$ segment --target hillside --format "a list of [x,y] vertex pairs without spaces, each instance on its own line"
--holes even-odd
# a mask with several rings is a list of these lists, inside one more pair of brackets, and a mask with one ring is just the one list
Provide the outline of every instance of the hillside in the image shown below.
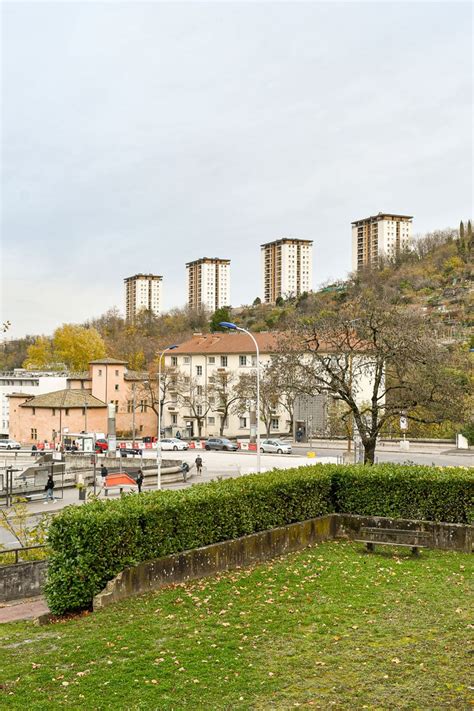
[[[474,341],[470,335],[474,324],[473,312],[474,278],[472,258],[472,236],[469,231],[461,240],[459,230],[450,229],[426,235],[415,242],[412,250],[401,255],[396,261],[383,264],[377,271],[351,275],[347,280],[324,286],[319,291],[280,301],[276,306],[261,304],[259,298],[251,305],[224,310],[214,321],[231,320],[252,331],[286,330],[295,315],[313,313],[330,304],[336,305],[339,300],[350,300],[353,290],[365,282],[380,278],[391,290],[394,298],[410,307],[423,309],[441,340],[464,342],[470,338],[474,347]],[[128,325],[116,308],[101,316],[84,324],[85,328],[95,328],[102,338],[107,355],[127,360],[132,369],[141,369],[152,363],[158,352],[171,343],[180,343],[196,332],[210,331],[210,314],[184,309],[176,309],[157,317],[145,312],[134,326]],[[0,371],[21,367],[25,362],[28,348],[35,341],[35,337],[28,337],[4,342],[0,355]]]

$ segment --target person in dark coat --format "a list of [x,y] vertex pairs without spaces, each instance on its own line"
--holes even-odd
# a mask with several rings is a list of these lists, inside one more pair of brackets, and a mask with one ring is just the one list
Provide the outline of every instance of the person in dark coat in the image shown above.
[[203,461],[200,455],[198,455],[195,460],[196,470],[198,475],[202,474],[202,469]]
[[136,480],[138,489],[138,493],[141,493],[142,491],[142,487],[144,479],[144,477],[143,473],[141,469],[138,470],[137,478]]
[[53,479],[53,475],[49,473],[48,478],[48,479],[45,486],[45,499],[44,504],[46,505],[51,499],[51,501],[55,501],[53,493],[55,484]]

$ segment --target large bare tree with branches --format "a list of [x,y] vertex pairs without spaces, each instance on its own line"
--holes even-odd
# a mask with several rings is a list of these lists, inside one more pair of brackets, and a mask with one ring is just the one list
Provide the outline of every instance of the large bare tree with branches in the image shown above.
[[448,418],[457,419],[464,404],[469,384],[460,354],[437,341],[422,313],[393,302],[381,287],[372,286],[356,289],[350,300],[301,319],[295,324],[287,346],[288,358],[293,360],[298,352],[300,379],[308,393],[328,391],[347,406],[347,414],[352,417],[364,447],[364,462],[370,464],[374,462],[376,443],[381,431],[390,420],[398,419],[401,415],[418,422],[440,422]]

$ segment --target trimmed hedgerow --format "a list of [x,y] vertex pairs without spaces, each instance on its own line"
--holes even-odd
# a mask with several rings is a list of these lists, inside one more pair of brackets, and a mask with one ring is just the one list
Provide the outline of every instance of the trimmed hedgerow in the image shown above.
[[46,596],[51,612],[58,614],[88,607],[94,595],[104,588],[106,583],[126,567],[147,560],[319,516],[331,512],[331,475],[329,470],[308,466],[201,485],[178,491],[151,492],[141,495],[128,495],[116,500],[91,502],[80,507],[69,506],[53,519],[49,531],[49,542],[52,552],[48,569]]
[[106,583],[126,567],[148,560],[334,512],[463,523],[473,522],[474,470],[403,465],[382,464],[370,467],[355,465],[315,465],[199,485],[180,491],[151,492],[141,495],[127,495],[117,500],[92,502],[79,507],[68,507],[52,520],[49,532],[49,542],[52,553],[48,570],[46,595],[51,611],[57,614],[88,607],[94,596],[104,588]]
[[375,466],[336,466],[332,468],[332,501],[335,511],[343,513],[454,523],[471,523],[473,519],[474,495],[474,470],[457,467],[446,468],[412,465],[379,464]]

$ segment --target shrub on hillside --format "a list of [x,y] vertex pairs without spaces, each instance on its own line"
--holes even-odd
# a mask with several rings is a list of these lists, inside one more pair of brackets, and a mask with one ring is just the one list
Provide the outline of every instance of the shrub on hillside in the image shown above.
[[140,496],[129,495],[113,501],[95,501],[80,507],[66,507],[52,522],[49,532],[49,543],[52,550],[48,572],[46,594],[50,610],[57,614],[88,607],[94,595],[104,588],[106,583],[126,567],[147,560],[319,516],[331,512],[331,472],[320,467],[301,467],[295,469],[245,477],[197,486],[181,491],[151,492]]

